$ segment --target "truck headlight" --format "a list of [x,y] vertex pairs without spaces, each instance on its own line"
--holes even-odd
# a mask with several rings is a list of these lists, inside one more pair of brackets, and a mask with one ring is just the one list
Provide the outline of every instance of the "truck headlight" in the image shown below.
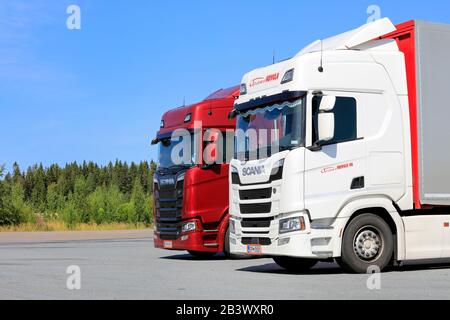
[[280,219],[279,226],[279,232],[280,234],[297,231],[305,230],[305,225],[304,218],[302,217],[295,217],[293,218],[289,218],[281,220]]
[[196,221],[190,221],[185,223],[184,223],[182,227],[182,232],[186,232],[195,231],[197,229],[197,225]]
[[235,222],[235,221],[230,219],[229,222],[229,229],[231,234],[235,234],[236,233]]
[[280,169],[281,171],[284,165],[285,159],[283,159],[274,164],[273,168],[272,166],[271,176],[272,176],[276,175],[279,171]]
[[285,159],[282,159],[280,160],[273,165],[272,170],[282,168],[284,165]]

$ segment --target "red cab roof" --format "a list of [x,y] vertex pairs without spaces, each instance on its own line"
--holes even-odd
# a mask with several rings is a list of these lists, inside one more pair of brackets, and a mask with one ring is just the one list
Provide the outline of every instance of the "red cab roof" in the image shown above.
[[[172,109],[164,113],[162,117],[162,121],[164,125],[157,133],[158,136],[164,135],[174,131],[176,129],[193,129],[195,121],[202,121],[202,125],[206,128],[210,127],[225,128],[234,128],[235,124],[235,120],[228,120],[228,114],[233,108],[235,99],[238,97],[240,86],[233,86],[233,87],[217,90],[204,99],[203,101],[193,104]],[[190,120],[185,122],[186,118],[190,113]]]

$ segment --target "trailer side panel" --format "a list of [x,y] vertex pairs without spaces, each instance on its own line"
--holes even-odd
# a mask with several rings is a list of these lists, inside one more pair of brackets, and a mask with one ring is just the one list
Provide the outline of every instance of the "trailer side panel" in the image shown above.
[[418,136],[420,195],[422,205],[450,205],[450,25],[445,25],[416,21],[416,67],[417,75],[416,79],[417,91],[418,131]]

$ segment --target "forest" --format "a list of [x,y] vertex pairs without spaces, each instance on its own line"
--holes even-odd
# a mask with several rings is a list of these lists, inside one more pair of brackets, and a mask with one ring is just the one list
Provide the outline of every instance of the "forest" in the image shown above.
[[42,164],[33,165],[22,171],[18,164],[14,163],[11,172],[6,172],[4,166],[0,166],[0,226],[8,226],[26,224],[40,225],[44,226],[48,223],[54,221],[62,222],[69,228],[74,228],[80,224],[94,224],[99,225],[111,223],[144,224],[148,226],[152,224],[152,199],[153,173],[157,165],[153,162],[127,163],[118,160],[105,166],[101,166],[93,162],[69,163],[62,167],[55,163],[45,168]]

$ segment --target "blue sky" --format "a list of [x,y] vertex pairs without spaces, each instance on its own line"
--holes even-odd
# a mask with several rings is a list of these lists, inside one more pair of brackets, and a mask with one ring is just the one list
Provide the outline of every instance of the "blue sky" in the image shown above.
[[[243,74],[251,69],[270,64],[274,49],[278,60],[288,58],[312,41],[352,29],[366,22],[368,6],[374,4],[380,7],[382,17],[388,17],[397,23],[415,18],[450,23],[450,3],[446,1],[335,1],[196,0],[192,1],[152,0],[0,0],[0,162],[10,167],[15,160],[23,167],[41,162],[45,165],[75,161],[92,160],[104,164],[111,160],[139,161],[156,157],[156,148],[149,145],[158,127],[161,115],[165,110],[181,105],[184,98],[190,103],[200,100],[213,91],[239,83]],[[81,10],[81,30],[70,30],[66,28],[67,6],[77,4]]]

